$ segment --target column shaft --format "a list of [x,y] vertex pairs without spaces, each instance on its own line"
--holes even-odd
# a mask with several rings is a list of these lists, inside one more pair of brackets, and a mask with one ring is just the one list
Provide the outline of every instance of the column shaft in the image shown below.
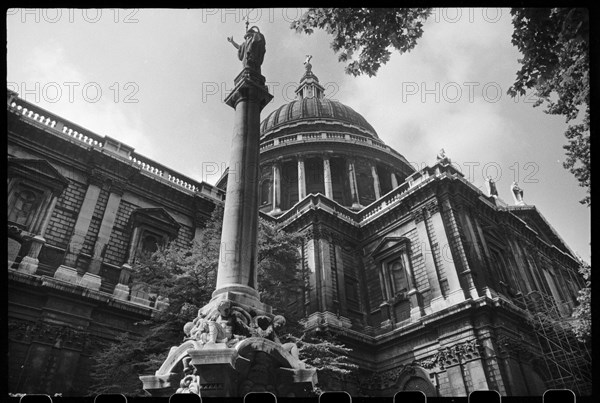
[[330,159],[328,155],[324,155],[323,158],[324,180],[325,196],[331,199],[333,198],[332,182],[330,162]]
[[375,195],[376,200],[380,198],[381,196],[381,190],[380,183],[378,175],[375,164],[371,164],[371,170]]
[[58,198],[58,197],[53,195],[49,206],[47,212],[46,216],[40,227],[39,233],[42,237],[44,236],[50,221],[52,214],[53,211],[56,205]]
[[30,231],[35,234],[40,234],[40,230],[43,223],[45,219],[52,200],[53,195],[50,191],[46,191],[43,196],[43,200],[38,209],[31,223]]
[[95,243],[92,261],[88,270],[91,274],[99,274],[102,260],[102,252],[107,244],[108,244],[122,196],[120,193],[111,192],[108,199],[104,214]]
[[281,207],[280,209],[281,199],[281,163],[277,161],[273,164],[273,173],[272,206],[272,214],[277,214],[281,213]]
[[396,175],[392,172],[390,175],[392,187],[394,189],[398,187],[398,181]]
[[[438,264],[444,267],[443,271],[444,271],[448,284],[448,295],[446,296],[452,304],[466,299],[459,280],[457,266],[454,262],[450,243],[442,219],[441,213],[438,208],[437,212],[432,212],[430,218],[436,238],[438,242],[438,248],[442,249],[440,254],[442,258],[439,260]],[[446,258],[449,254],[450,258]],[[461,258],[461,256],[457,256],[457,258]],[[452,216],[450,219],[454,219]]]
[[348,172],[348,176],[351,194],[352,208],[361,208],[359,200],[357,181],[356,180],[355,164],[353,159],[347,160]]
[[77,256],[81,250],[86,236],[101,189],[98,185],[90,183],[87,189],[75,226],[68,248],[67,256],[65,258],[65,266],[75,267]]
[[234,126],[229,166],[237,171],[236,178],[229,177],[227,187],[216,286],[213,297],[226,292],[236,292],[258,301],[257,280],[258,197],[259,163],[260,112],[272,97],[264,84],[265,78],[246,68],[236,79],[236,86],[225,102],[235,110]]
[[304,157],[298,157],[298,192],[299,200],[302,200],[306,195],[306,178],[304,161]]
[[424,261],[426,273],[431,293],[432,304],[432,310],[436,311],[442,308],[434,304],[433,300],[442,298],[441,288],[438,274],[433,257],[431,244],[425,220],[427,219],[422,212],[417,213],[416,226],[420,244],[417,246],[420,250]]

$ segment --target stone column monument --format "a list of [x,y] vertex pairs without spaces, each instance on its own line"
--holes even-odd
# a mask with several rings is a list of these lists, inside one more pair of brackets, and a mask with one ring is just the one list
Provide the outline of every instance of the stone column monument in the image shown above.
[[257,289],[257,248],[260,112],[272,98],[265,84],[265,78],[259,73],[265,52],[265,39],[258,27],[249,28],[246,22],[245,42],[238,44],[229,36],[228,41],[238,49],[238,56],[243,64],[243,71],[234,79],[235,87],[224,103],[235,109],[234,130],[227,183],[227,189],[216,288],[209,303],[198,311],[198,315],[185,325],[183,343],[172,347],[166,360],[154,375],[140,376],[145,390],[154,396],[166,396],[176,393],[193,393],[208,397],[233,397],[256,391],[267,391],[279,396],[302,396],[316,384],[316,369],[307,368],[299,359],[297,347],[293,343],[281,344],[276,333],[286,322],[282,316],[273,316],[271,307],[261,302]]

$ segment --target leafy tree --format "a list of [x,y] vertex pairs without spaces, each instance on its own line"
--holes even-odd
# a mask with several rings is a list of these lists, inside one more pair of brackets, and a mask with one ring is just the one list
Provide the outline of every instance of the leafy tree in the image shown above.
[[590,191],[590,110],[589,105],[590,93],[589,70],[589,14],[587,10],[576,8],[513,8],[511,12],[514,28],[512,42],[524,56],[519,61],[522,65],[515,82],[508,91],[511,96],[524,95],[528,89],[535,89],[539,98],[534,107],[547,103],[545,113],[564,116],[567,123],[577,121],[578,123],[569,125],[565,135],[569,142],[565,146],[567,158],[563,165],[578,179],[580,186],[587,188],[587,195],[581,202],[589,206],[591,202]]
[[574,309],[572,316],[575,320],[573,323],[573,330],[579,340],[588,343],[591,341],[591,266],[587,264],[583,264],[579,271],[582,275],[585,281],[585,287],[580,290],[578,298],[579,305]]
[[319,395],[323,390],[329,389],[327,386],[331,378],[347,378],[358,370],[358,366],[350,361],[348,354],[352,351],[338,341],[334,333],[317,330],[314,330],[302,333],[299,337],[292,334],[285,335],[286,341],[291,341],[297,344],[300,358],[313,367],[317,369],[317,377],[319,382],[314,392]]
[[[120,392],[130,395],[145,395],[138,374],[150,374],[158,369],[167,356],[170,347],[181,343],[183,335],[183,325],[197,315],[198,309],[208,303],[215,286],[220,244],[223,208],[217,207],[198,238],[190,247],[184,248],[172,244],[162,247],[152,255],[143,257],[133,266],[132,275],[133,280],[146,283],[157,293],[168,298],[169,305],[164,310],[156,311],[151,320],[139,323],[141,338],[126,334],[121,336],[117,342],[109,344],[95,357],[91,375],[94,382],[90,389],[91,394]],[[344,358],[338,356],[347,352],[343,345],[313,335],[303,334],[301,325],[298,321],[302,314],[293,308],[298,294],[302,292],[303,278],[297,264],[299,260],[298,252],[302,239],[299,234],[288,234],[260,219],[258,241],[258,289],[262,301],[271,305],[275,313],[286,316],[290,340],[299,340],[300,357],[325,375],[339,364],[340,372],[350,367],[344,364]]]
[[131,395],[145,396],[139,377],[140,374],[150,374],[157,370],[167,356],[170,347],[181,343],[183,335],[182,331],[184,324],[196,315],[199,308],[208,302],[215,287],[223,212],[223,208],[217,207],[196,240],[187,248],[178,247],[173,243],[160,247],[154,254],[141,256],[132,267],[132,282],[145,283],[156,293],[167,298],[169,304],[164,310],[156,311],[151,319],[137,324],[141,338],[126,334],[122,335],[118,341],[107,345],[94,359],[91,376],[94,382],[90,388],[91,394],[120,392]]
[[[589,13],[585,8],[512,8],[514,30],[511,41],[522,53],[521,66],[514,83],[508,90],[510,96],[524,95],[527,90],[535,89],[540,99],[534,106],[547,103],[546,113],[564,116],[570,125],[565,133],[568,142],[565,146],[567,159],[563,164],[576,178],[581,186],[587,189],[587,195],[581,202],[590,206],[590,172],[589,55]],[[366,8],[355,9],[343,8],[311,8],[297,20],[292,22],[291,29],[311,35],[317,29],[322,29],[333,36],[331,46],[338,55],[339,62],[348,62],[345,68],[346,73],[356,76],[363,74],[374,76],[380,67],[389,60],[391,47],[402,53],[412,50],[423,33],[422,26],[432,10],[427,8],[392,8],[388,9]],[[358,60],[351,61],[358,51]]]
[[[423,23],[432,11],[428,8],[310,8],[300,19],[292,22],[291,27],[297,31],[312,34],[315,28],[323,29],[334,37],[331,46],[336,53],[340,53],[337,59],[341,62],[348,62],[345,68],[346,73],[356,76],[363,74],[374,76],[382,65],[389,61],[391,53],[389,48],[394,48],[402,54],[413,49],[421,36]],[[354,54],[358,54],[358,60],[352,61]]]
[[270,224],[263,220],[259,220],[258,251],[258,290],[260,294],[261,301],[272,306],[275,314],[280,314],[287,318],[288,325],[292,325],[292,321],[296,321],[301,318],[290,306],[297,301],[303,286],[302,270],[298,270],[299,256],[298,248],[302,246],[302,236],[297,233],[287,233]]

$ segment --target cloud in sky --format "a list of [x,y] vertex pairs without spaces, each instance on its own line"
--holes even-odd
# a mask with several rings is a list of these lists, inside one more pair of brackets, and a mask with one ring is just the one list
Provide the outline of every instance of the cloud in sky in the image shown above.
[[[412,161],[431,164],[442,146],[456,163],[476,162],[480,164],[471,180],[478,187],[482,188],[485,163],[495,162],[503,169],[498,188],[510,203],[509,186],[513,179],[524,180],[534,169],[537,182],[523,183],[526,201],[536,205],[567,242],[584,257],[589,257],[590,210],[578,204],[584,193],[570,173],[562,168],[565,123],[563,118],[547,115],[523,100],[516,102],[505,95],[518,69],[519,52],[511,45],[512,24],[508,9],[436,9],[424,27],[424,34],[413,51],[403,55],[393,52],[391,59],[374,78],[347,76],[329,45],[331,38],[320,30],[309,36],[289,30],[290,22],[302,9],[258,9],[251,12],[251,24],[259,26],[267,40],[267,54],[262,68],[275,98],[263,111],[263,117],[282,104],[291,100],[294,88],[304,71],[302,63],[307,54],[313,55],[313,70],[332,97],[346,104],[365,117],[378,132],[382,140]],[[35,84],[78,82],[75,101],[48,102],[41,97],[40,106],[99,134],[115,138],[135,148],[137,152],[191,178],[214,183],[228,161],[233,125],[233,110],[222,102],[241,67],[236,51],[225,39],[232,35],[240,43],[244,27],[242,20],[248,10],[198,10],[145,9],[141,10],[103,10],[97,22],[91,22],[92,9],[84,19],[84,10],[64,11],[61,20],[50,23],[40,16],[12,13],[7,16],[7,80],[33,89]],[[83,100],[80,88],[93,81],[102,88],[102,96],[96,103]],[[138,102],[124,102],[124,97],[132,94]],[[490,102],[500,88],[500,99]],[[462,93],[455,101],[457,87]]]

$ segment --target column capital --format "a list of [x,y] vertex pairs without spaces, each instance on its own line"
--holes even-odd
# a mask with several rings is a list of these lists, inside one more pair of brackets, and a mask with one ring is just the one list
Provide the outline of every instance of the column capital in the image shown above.
[[419,209],[413,211],[412,213],[412,217],[415,222],[418,223],[424,220],[425,217],[423,209],[419,208]]
[[265,85],[265,77],[259,73],[246,67],[234,80],[235,86],[231,93],[227,97],[224,102],[231,107],[235,109],[238,103],[242,101],[254,102],[259,104],[261,110],[272,100],[273,96],[268,91],[268,89]]
[[88,171],[88,184],[96,186],[100,188],[102,187],[104,183],[107,178],[106,175],[96,168],[93,168]]
[[426,203],[427,204],[423,207],[428,211],[430,215],[433,215],[439,212],[440,210],[440,206],[437,200],[435,199],[432,200]]
[[126,182],[122,181],[111,181],[111,183],[109,188],[109,192],[117,194],[122,196],[128,185]]

